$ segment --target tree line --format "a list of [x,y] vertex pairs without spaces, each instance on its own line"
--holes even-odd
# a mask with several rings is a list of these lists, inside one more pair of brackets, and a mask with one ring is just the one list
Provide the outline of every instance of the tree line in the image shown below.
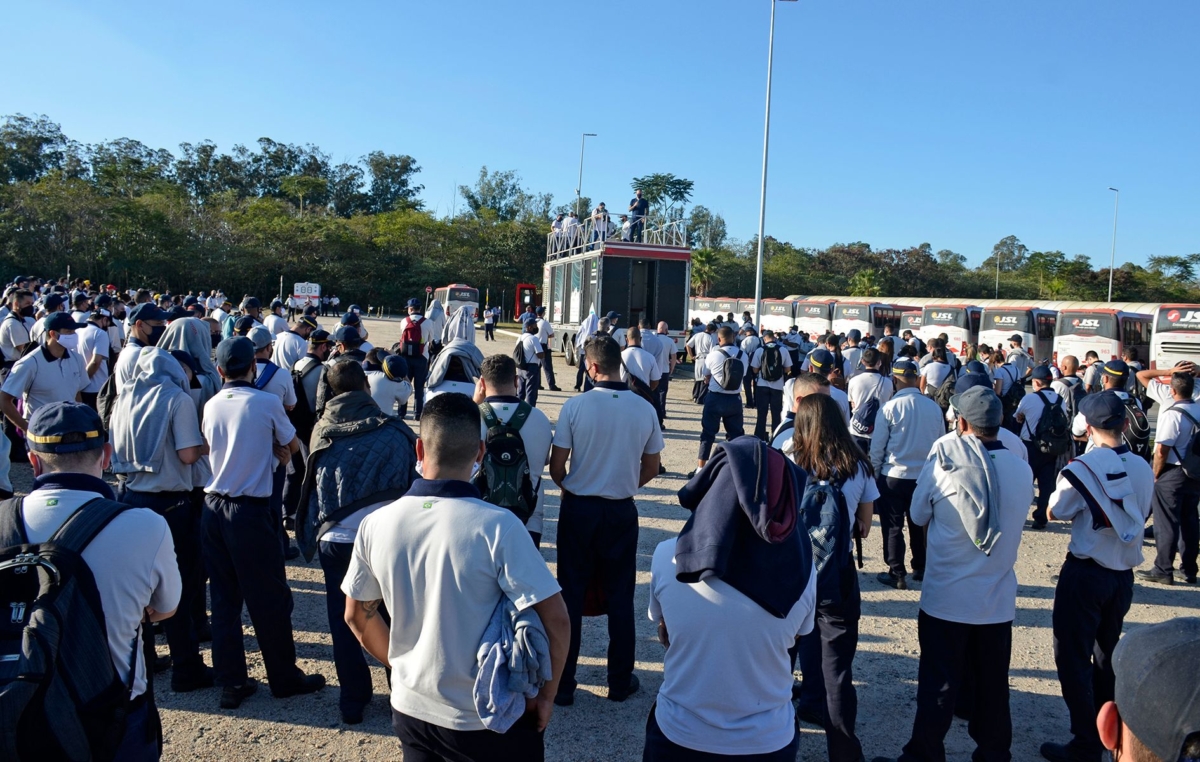
[[[590,198],[572,199],[556,208],[552,195],[526,189],[517,171],[481,169],[474,185],[460,187],[461,208],[441,217],[427,209],[421,198],[420,166],[413,156],[374,151],[353,162],[336,163],[315,144],[293,145],[261,137],[253,147],[237,145],[226,152],[210,141],[181,144],[176,154],[126,137],[88,146],[72,140],[47,116],[11,115],[0,124],[0,280],[20,275],[85,277],[95,282],[173,292],[221,287],[228,294],[276,294],[280,282],[313,281],[359,304],[396,308],[428,287],[461,281],[497,294],[518,282],[541,283],[547,233],[553,215],[580,207],[586,217],[593,205]],[[978,268],[968,268],[962,255],[923,244],[907,249],[878,250],[865,243],[836,244],[825,249],[801,248],[767,237],[763,294],[940,295],[981,297],[993,294],[995,258],[1001,259],[1001,297],[1092,299],[1107,295],[1107,270],[1094,270],[1087,257],[1029,251],[1012,235],[997,244],[991,257]],[[696,294],[743,296],[754,292],[756,239],[743,243],[729,237],[723,217],[700,204],[688,207],[694,188],[692,181],[658,172],[631,179],[650,201],[652,221],[685,218],[694,252],[693,289]],[[1195,276],[1200,254],[1187,257],[1150,257],[1147,268],[1127,264],[1114,274],[1114,297],[1126,301],[1200,300]]]

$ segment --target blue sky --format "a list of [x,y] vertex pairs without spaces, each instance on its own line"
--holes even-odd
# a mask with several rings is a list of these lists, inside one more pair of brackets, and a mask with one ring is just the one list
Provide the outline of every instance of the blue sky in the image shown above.
[[[0,50],[0,113],[47,113],[78,141],[90,142],[126,136],[175,151],[179,142],[212,139],[224,149],[260,138],[319,145],[337,160],[353,160],[373,149],[412,154],[420,162],[426,205],[444,215],[453,207],[455,185],[473,183],[480,166],[518,170],[531,190],[554,193],[557,204],[573,199],[581,133],[589,132],[583,194],[623,208],[632,176],[665,171],[696,181],[694,201],[725,215],[732,236],[748,240],[757,230],[769,0],[644,0],[640,3],[506,2],[281,3],[0,2],[8,33]],[[1109,185],[1122,189],[1117,262],[1200,252],[1200,59],[1195,48],[1200,2],[1171,0],[1150,4],[1094,0],[979,2],[818,2],[805,0],[778,5],[767,234],[807,247],[862,239],[881,249],[929,242],[982,262],[998,239],[1013,233],[1032,249],[1058,249],[1108,264],[1114,205]]]

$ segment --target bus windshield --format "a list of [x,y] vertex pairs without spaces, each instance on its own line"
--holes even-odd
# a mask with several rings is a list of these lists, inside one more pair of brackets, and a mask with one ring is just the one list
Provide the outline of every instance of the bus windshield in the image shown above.
[[478,290],[473,288],[449,288],[448,300],[458,302],[478,302]]
[[983,330],[991,330],[1014,331],[1027,334],[1035,333],[1033,326],[1033,312],[1024,310],[988,310]]
[[923,312],[923,326],[942,326],[967,327],[966,320],[966,310],[962,308],[944,307],[926,307]]
[[1184,308],[1164,308],[1159,309],[1157,323],[1155,328],[1156,332],[1170,332],[1175,331],[1200,332],[1200,309],[1196,310]]
[[869,315],[870,309],[868,305],[844,305],[840,304],[836,306],[834,319],[839,320],[869,321]]
[[1061,336],[1071,335],[1088,337],[1095,336],[1117,340],[1117,322],[1114,315],[1083,312],[1060,312],[1058,319],[1058,325],[1057,334]]

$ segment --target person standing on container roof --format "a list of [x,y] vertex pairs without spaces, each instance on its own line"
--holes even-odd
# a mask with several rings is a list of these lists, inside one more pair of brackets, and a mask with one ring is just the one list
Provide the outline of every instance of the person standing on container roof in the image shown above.
[[648,213],[649,204],[648,200],[644,198],[642,190],[639,188],[635,190],[635,195],[629,205],[628,210],[631,215],[631,240],[635,242],[642,242],[645,222],[646,217]]

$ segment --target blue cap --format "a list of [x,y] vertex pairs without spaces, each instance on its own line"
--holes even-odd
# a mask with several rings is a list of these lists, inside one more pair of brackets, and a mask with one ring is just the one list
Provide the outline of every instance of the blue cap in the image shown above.
[[79,328],[85,327],[84,324],[77,323],[69,312],[57,312],[48,316],[43,319],[43,326],[45,331],[54,331],[73,330]]
[[862,336],[861,331],[857,329],[851,329],[847,334],[847,339],[857,340],[861,340]]
[[314,329],[318,329],[319,325],[315,317],[306,314],[297,321],[297,325],[302,325]]
[[816,349],[809,356],[809,364],[819,373],[824,374],[829,372],[832,368],[835,359],[833,354],[824,349]]
[[958,412],[959,416],[973,426],[985,428],[999,427],[1003,419],[1003,404],[999,397],[992,388],[977,386],[966,391],[958,393],[951,398],[951,404]]
[[1111,360],[1104,364],[1104,373],[1109,376],[1127,378],[1130,372],[1129,367],[1123,360]]
[[216,350],[216,365],[228,374],[239,374],[243,373],[255,364],[255,346],[251,340],[243,336],[235,336],[224,340],[219,343]]
[[1181,617],[1161,623],[1135,627],[1120,640],[1112,655],[1112,667],[1115,675],[1114,699],[1120,710],[1120,718],[1144,746],[1160,760],[1181,760],[1184,745],[1189,735],[1200,731],[1200,720],[1196,712],[1195,676],[1200,670],[1200,617]]
[[256,325],[257,321],[251,316],[246,315],[237,319],[234,324],[234,332],[244,336]]
[[152,302],[145,302],[134,307],[129,313],[129,319],[132,325],[138,321],[164,321],[168,319],[167,313],[159,308]]
[[1040,365],[1032,369],[1031,378],[1037,380],[1047,381],[1051,380],[1053,376],[1048,366]]
[[329,343],[331,336],[331,334],[323,329],[316,329],[309,335],[309,345],[316,345]]
[[65,301],[62,295],[58,293],[53,293],[45,297],[43,305],[47,312],[53,312],[58,310]]
[[189,295],[183,299],[183,306],[188,307],[192,305],[197,303],[197,297]]
[[345,313],[340,320],[340,325],[347,325],[356,326],[361,324],[361,318],[354,312],[350,311]]
[[1126,407],[1123,401],[1113,390],[1086,395],[1079,403],[1078,410],[1083,414],[1088,426],[1104,429],[1121,429],[1126,419]]
[[26,439],[29,449],[38,452],[63,454],[102,448],[108,442],[100,416],[87,405],[73,402],[55,402],[39,408],[30,419]]
[[382,364],[382,369],[386,377],[391,380],[396,381],[407,378],[409,374],[408,366],[406,361],[403,357],[396,355],[389,355],[384,360]]
[[350,312],[357,314],[361,312],[361,307],[356,304],[351,304],[348,308]]
[[988,371],[985,365],[980,360],[971,360],[965,364],[965,372],[972,374],[979,374],[988,375]]
[[410,298],[407,302],[407,308],[417,308],[418,310],[421,308],[421,304],[419,300],[415,298]]
[[545,307],[543,306],[537,306],[535,309],[535,314],[539,315],[543,315],[545,312]]
[[618,319],[622,316],[614,310],[607,311],[606,317],[610,322]]
[[896,360],[892,366],[892,374],[897,376],[910,377],[918,377],[920,373],[918,365],[910,360]]
[[244,309],[261,309],[261,301],[256,297],[249,297],[244,300],[242,307]]
[[992,382],[986,373],[973,372],[969,372],[962,375],[955,381],[955,388],[956,392],[961,393],[972,388],[979,387],[992,388]]
[[362,337],[359,331],[354,326],[342,325],[335,330],[333,337],[335,342],[342,343],[360,344],[362,341]]
[[270,307],[273,310],[279,308],[284,308],[284,303],[279,299],[277,298],[272,300]]
[[189,310],[179,306],[174,306],[168,314],[168,320],[175,320],[184,318],[193,317],[193,315]]

